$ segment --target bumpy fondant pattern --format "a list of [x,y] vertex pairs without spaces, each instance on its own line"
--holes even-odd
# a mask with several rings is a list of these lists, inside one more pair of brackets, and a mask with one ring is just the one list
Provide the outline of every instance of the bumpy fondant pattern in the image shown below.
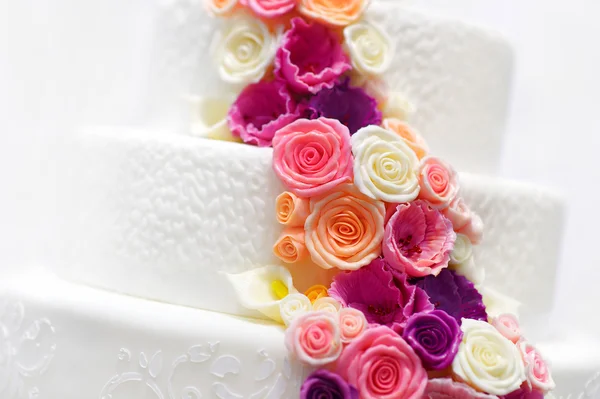
[[[383,29],[392,37],[397,50],[388,72],[383,76],[393,90],[399,91],[417,106],[413,118],[435,153],[451,162],[458,170],[484,173],[496,171],[498,165],[512,66],[512,55],[509,45],[495,34],[458,22],[430,16],[404,9],[391,3],[380,2],[371,6],[369,10],[375,20],[380,20]],[[149,94],[149,115],[157,123],[186,128],[189,105],[185,100],[186,95],[219,96],[231,89],[222,83],[215,68],[206,57],[214,33],[223,22],[207,16],[201,0],[173,0],[165,2],[156,19],[156,36],[148,39],[153,41],[152,54],[148,64],[153,69]],[[470,151],[475,146],[479,151]]]

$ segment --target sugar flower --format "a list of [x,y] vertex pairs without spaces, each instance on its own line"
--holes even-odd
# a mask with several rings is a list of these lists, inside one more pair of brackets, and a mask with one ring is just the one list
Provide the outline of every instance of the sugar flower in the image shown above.
[[273,248],[274,254],[282,261],[289,264],[300,262],[308,256],[308,252],[305,245],[304,240],[305,233],[303,227],[296,227],[292,228],[286,228],[282,233]]
[[314,197],[325,194],[341,183],[350,182],[352,178],[352,160],[350,144],[350,135],[347,128],[338,121],[325,118],[321,118],[314,120],[300,119],[278,130],[273,139],[273,167],[276,174],[287,188],[291,192],[302,198]]
[[406,121],[416,112],[416,108],[402,93],[396,92],[391,92],[389,94],[384,102],[380,104],[383,114],[384,118],[395,118]]
[[348,345],[347,345],[337,363],[336,370],[344,379],[357,388],[362,399],[421,399],[427,384],[427,374],[419,358],[408,344],[397,334],[386,326],[379,326],[368,329]]
[[346,382],[337,374],[331,372],[324,369],[320,369],[312,373],[304,382],[300,390],[300,399],[359,399],[359,395],[357,390]]
[[372,198],[392,203],[408,202],[413,200],[419,195],[419,186],[417,174],[418,164],[418,158],[414,152],[401,137],[396,134],[377,126],[368,126],[361,129],[351,137],[352,151],[354,155],[354,168],[355,184],[362,193]]
[[333,26],[345,26],[358,20],[369,4],[369,0],[300,0],[299,11],[307,17]]
[[347,26],[344,30],[345,45],[347,50],[351,57],[353,67],[359,72],[366,75],[381,75],[389,69],[392,60],[394,56],[395,47],[393,42],[387,34],[377,26],[367,20],[363,20],[354,24]]
[[[279,27],[273,32],[263,22],[245,13],[238,13],[235,17],[227,19],[222,30],[217,33],[211,45],[211,54],[216,63],[219,75],[223,81],[236,85],[245,85],[258,82],[263,78],[267,69],[272,63],[279,45],[282,31]],[[218,2],[225,3],[223,0]]]
[[228,124],[234,136],[240,137],[245,142],[263,147],[270,146],[276,131],[294,121],[299,117],[295,103],[285,85],[280,82],[268,82],[264,81],[247,86],[239,96],[230,109],[228,116]]
[[308,200],[300,198],[291,192],[285,192],[276,197],[276,214],[278,222],[286,226],[293,227],[297,227],[304,226],[304,223],[309,213],[309,204]]
[[550,370],[546,362],[538,350],[531,344],[525,341],[521,341],[517,345],[525,366],[525,374],[527,378],[527,383],[534,389],[546,393],[555,388],[555,384],[552,378]]
[[339,320],[341,339],[342,343],[346,344],[351,342],[362,334],[368,326],[368,323],[362,311],[349,307],[340,309],[339,314]]
[[288,13],[294,9],[298,0],[240,0],[241,4],[249,8],[258,16],[264,18],[276,18]]
[[485,269],[476,265],[473,253],[472,244],[468,237],[462,234],[457,234],[454,246],[450,256],[449,267],[452,270],[456,271],[456,273],[465,277],[477,286],[483,283],[485,276]]
[[419,171],[419,180],[420,188],[419,198],[426,200],[431,206],[440,209],[447,208],[457,195],[459,189],[458,176],[455,170],[447,163],[437,157],[427,156],[421,160]]
[[351,184],[344,184],[337,187],[329,194],[311,199],[311,213],[305,222],[306,237],[305,242],[312,259],[319,266],[326,269],[337,268],[343,270],[356,270],[367,265],[380,255],[383,235],[383,222],[385,211],[384,204],[366,197],[356,190],[355,186]]
[[287,330],[285,336],[285,344],[289,352],[300,362],[305,365],[314,367],[327,365],[336,361],[340,355],[342,350],[342,345],[340,339],[340,333],[337,316],[327,312],[309,312],[294,319],[294,320]]
[[278,322],[283,322],[279,309],[281,301],[290,293],[298,293],[293,284],[291,274],[287,269],[281,266],[266,266],[266,267],[255,269],[239,274],[228,274],[226,275],[235,290],[241,305],[249,309],[255,310]]
[[309,299],[305,295],[298,293],[294,293],[286,296],[281,300],[279,305],[280,313],[282,319],[285,325],[288,326],[292,323],[294,319],[306,313],[311,311],[312,306]]
[[302,18],[293,18],[291,29],[284,35],[282,45],[277,52],[275,60],[275,74],[287,83],[292,90],[301,94],[315,94],[325,88],[331,88],[342,74],[351,68],[348,58],[344,53],[338,37],[326,27],[316,22],[307,23]]
[[383,243],[383,254],[386,261],[393,267],[413,277],[421,277],[429,275],[438,275],[443,269],[447,267],[456,237],[450,221],[437,210],[431,207],[424,201],[418,200],[410,203],[397,205],[396,211],[387,223]]
[[490,395],[475,391],[473,388],[463,383],[455,381],[450,378],[435,378],[428,381],[425,393],[423,397],[425,399],[497,399],[497,396]]
[[487,314],[492,318],[496,317],[502,314],[512,314],[518,317],[521,304],[516,300],[500,293],[499,292],[488,287],[481,287],[481,293],[483,302],[485,305]]
[[442,310],[436,310],[428,313],[419,313],[415,314],[408,319],[402,336],[406,341],[414,350],[421,359],[425,368],[429,370],[442,370],[450,366],[458,350],[462,335],[458,322]]
[[342,307],[339,301],[334,298],[328,297],[323,297],[316,300],[312,303],[312,307],[313,311],[319,311],[331,313],[336,314],[340,311]]
[[480,217],[469,208],[462,197],[456,197],[450,204],[449,206],[443,210],[444,215],[451,221],[454,229],[458,233],[460,233],[468,237],[473,244],[478,244],[482,240],[483,234],[483,223]]
[[475,288],[473,284],[464,277],[457,274],[453,271],[445,269],[437,276],[429,276],[419,280],[416,284],[426,292],[436,309],[442,310],[452,316],[460,323],[463,318],[487,321],[486,309],[483,303],[481,294]]
[[405,275],[399,274],[395,275],[382,259],[376,259],[371,264],[356,271],[338,274],[331,285],[329,292],[330,296],[341,302],[343,306],[357,309],[363,313],[369,323],[385,325],[397,332],[401,333],[410,316],[416,313],[432,311],[433,307],[426,295],[420,288],[408,284]]
[[223,16],[228,15],[234,10],[238,3],[238,0],[206,0],[205,2],[207,7],[210,14],[217,16]]
[[395,133],[401,137],[405,142],[415,153],[419,159],[424,158],[429,152],[429,148],[426,142],[419,132],[403,120],[396,118],[384,118],[382,126],[386,129]]
[[350,134],[353,134],[361,128],[370,125],[380,125],[382,118],[381,113],[377,108],[377,103],[375,99],[371,97],[361,88],[353,87],[349,86],[349,79],[344,79],[342,82],[329,89],[324,89],[308,100],[306,106],[306,111],[309,117],[313,119],[320,117],[325,117],[338,120],[343,124],[348,127]]
[[240,138],[233,135],[227,123],[227,116],[233,100],[226,96],[222,97],[210,97],[194,96],[189,99],[191,107],[191,134],[195,136],[217,140],[236,142],[242,142]]
[[305,293],[306,296],[310,299],[311,303],[313,303],[317,300],[321,298],[329,296],[328,295],[328,289],[326,286],[322,285],[314,285],[309,288]]
[[506,395],[499,397],[502,399],[544,399],[544,393],[538,390],[532,390],[530,386],[526,383],[523,383],[520,388]]
[[452,371],[456,377],[480,391],[496,395],[506,395],[518,389],[525,380],[525,374],[523,361],[516,346],[510,341],[504,337],[491,325],[486,322],[476,320],[464,319],[462,325],[463,337],[457,355],[452,364]]
[[516,343],[520,340],[522,336],[518,320],[516,316],[512,314],[500,314],[499,316],[493,317],[491,323],[501,334],[512,342]]

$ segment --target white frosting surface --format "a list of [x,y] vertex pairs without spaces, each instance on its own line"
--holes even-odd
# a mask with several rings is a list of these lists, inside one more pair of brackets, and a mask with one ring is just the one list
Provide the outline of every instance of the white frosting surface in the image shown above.
[[[50,276],[40,274],[34,277],[26,276],[3,282],[0,288],[0,352],[4,361],[0,363],[0,398],[37,397],[71,399],[89,398],[134,399],[208,398],[239,399],[243,398],[298,399],[299,386],[307,373],[294,362],[287,362],[283,338],[283,328],[264,322],[133,298],[64,282]],[[553,393],[555,398],[579,398],[581,393],[587,393],[586,398],[595,398],[600,392],[600,343],[597,339],[575,336],[556,342],[540,342],[536,344],[551,364],[557,387]]]
[[223,399],[260,398],[278,399],[297,398],[300,385],[306,373],[299,365],[286,359],[283,327],[251,319],[243,319],[216,313],[142,300],[66,283],[52,277],[40,274],[35,277],[23,277],[14,281],[4,281],[0,290],[0,383],[0,395],[3,399],[24,398],[78,399],[82,398],[119,399],[219,398]]
[[[73,176],[65,205],[71,218],[65,221],[65,255],[57,266],[57,272],[67,279],[144,298],[235,314],[259,316],[240,307],[230,284],[221,272],[236,273],[278,263],[271,250],[281,230],[275,218],[275,197],[283,191],[271,169],[272,149],[172,135],[153,135],[149,132],[106,128],[91,132],[80,138],[75,152],[80,160],[70,165]],[[486,269],[486,284],[522,302],[524,318],[550,310],[559,248],[563,202],[553,195],[528,185],[465,174],[461,174],[462,191],[468,203],[482,218],[486,225],[486,234],[482,244],[474,248],[475,262]],[[295,275],[295,285],[301,292],[310,286],[307,277],[327,282],[328,273],[317,267],[302,270],[304,281]]]
[[[392,39],[397,50],[391,62],[389,70],[383,77],[393,91],[399,91],[415,105],[416,111],[412,119],[429,143],[434,153],[449,160],[458,170],[481,173],[494,173],[498,165],[510,87],[513,57],[511,49],[507,42],[494,33],[454,20],[436,17],[411,10],[396,4],[375,2],[368,11],[368,17],[377,22]],[[186,130],[189,123],[189,106],[184,97],[191,95],[213,96],[236,92],[239,88],[226,85],[219,77],[217,68],[208,55],[211,42],[222,21],[207,16],[201,0],[164,0],[155,20],[155,36],[147,38],[151,43],[147,63],[151,68],[147,98],[149,125]]]

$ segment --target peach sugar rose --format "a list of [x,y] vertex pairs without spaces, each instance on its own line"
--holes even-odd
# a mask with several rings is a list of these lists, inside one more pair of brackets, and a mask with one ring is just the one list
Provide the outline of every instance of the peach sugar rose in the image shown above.
[[278,222],[286,226],[295,227],[303,226],[306,219],[309,213],[309,201],[301,198],[290,192],[284,192],[277,197],[276,202],[276,213]]
[[235,8],[238,4],[238,0],[206,0],[206,5],[210,13],[217,16],[221,16],[230,14]]
[[459,191],[458,176],[454,169],[447,163],[439,158],[432,156],[426,156],[421,162],[419,177],[419,181],[421,189],[419,194],[419,198],[427,200],[432,207],[439,209],[447,208],[456,197]]
[[305,233],[303,227],[296,227],[292,228],[286,228],[274,246],[273,249],[275,255],[284,262],[290,264],[299,262],[306,258],[308,254],[304,241],[304,237]]
[[358,20],[369,4],[370,0],[301,0],[299,6],[299,10],[304,16],[328,25],[339,26],[346,26]]
[[384,229],[385,206],[383,202],[374,200],[360,193],[354,185],[344,184],[339,186],[332,192],[324,196],[311,199],[311,213],[307,219],[304,228],[306,232],[305,243],[313,262],[325,269],[337,268],[343,270],[355,270],[367,265],[380,255]]
[[419,160],[425,157],[429,152],[429,148],[424,138],[420,134],[420,133],[403,121],[397,118],[385,118],[382,123],[382,125],[385,129],[398,134],[415,153]]

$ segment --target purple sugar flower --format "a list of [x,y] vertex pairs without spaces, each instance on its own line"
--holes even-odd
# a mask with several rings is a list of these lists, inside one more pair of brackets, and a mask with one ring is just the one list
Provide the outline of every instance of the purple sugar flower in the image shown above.
[[393,274],[391,270],[382,259],[376,259],[368,265],[355,271],[338,274],[334,279],[328,294],[339,301],[344,306],[355,308],[363,312],[368,322],[387,326],[401,333],[409,317],[416,313],[433,311],[433,307],[426,295],[420,288],[408,284],[405,275]]
[[299,118],[296,104],[284,83],[276,81],[272,82],[262,81],[261,82],[247,86],[238,97],[229,110],[227,121],[230,129],[235,136],[241,137],[244,142],[262,147],[269,147],[276,131]]
[[444,311],[454,318],[461,324],[461,319],[464,318],[486,321],[488,319],[485,307],[481,295],[470,281],[463,277],[448,269],[443,269],[438,276],[428,276],[416,282],[416,284],[425,291],[436,308]]
[[349,79],[346,78],[340,83],[329,89],[324,89],[308,100],[307,105],[307,112],[310,119],[315,119],[321,117],[325,117],[339,120],[343,124],[347,126],[352,135],[361,128],[370,125],[380,125],[382,121],[382,113],[377,108],[377,101],[366,93],[362,88],[352,87],[349,86]]
[[300,392],[300,399],[358,399],[359,397],[358,391],[351,385],[346,382],[338,375],[324,369],[319,369],[311,374],[305,381],[302,386]]
[[455,319],[443,311],[439,310],[435,310],[429,313],[419,313],[411,316],[408,320],[403,333],[403,337],[421,359],[426,370],[442,370],[450,366],[458,351],[462,336],[462,332],[458,323]]
[[308,23],[298,17],[292,20],[292,26],[283,37],[282,46],[278,49],[275,59],[275,75],[286,82],[292,90],[300,94],[315,94],[325,88],[331,88],[342,74],[352,68],[347,56],[343,51],[340,41],[336,34],[323,25],[314,22]]

